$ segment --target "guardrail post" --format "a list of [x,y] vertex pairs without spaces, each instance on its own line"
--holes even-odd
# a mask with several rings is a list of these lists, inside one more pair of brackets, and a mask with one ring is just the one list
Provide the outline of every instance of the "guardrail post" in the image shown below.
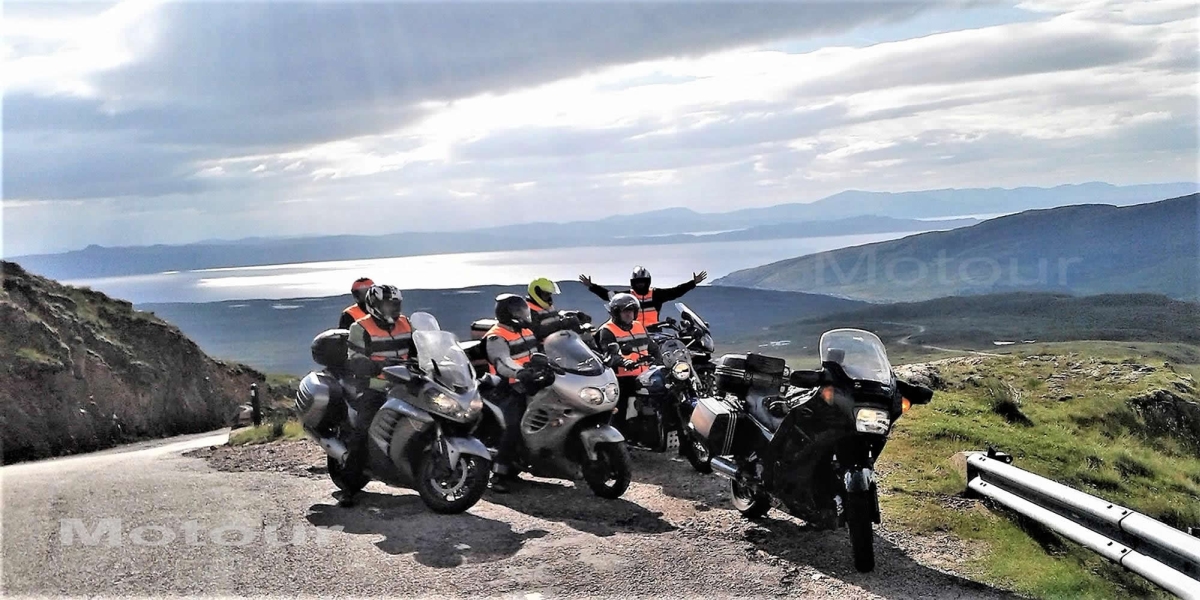
[[262,418],[258,384],[256,383],[251,383],[250,390],[253,426],[257,427],[260,426]]

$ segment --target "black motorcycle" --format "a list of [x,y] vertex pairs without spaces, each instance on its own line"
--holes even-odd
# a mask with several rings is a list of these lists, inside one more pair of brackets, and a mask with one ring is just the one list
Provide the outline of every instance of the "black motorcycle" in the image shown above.
[[715,350],[715,344],[707,322],[685,304],[678,301],[675,306],[680,313],[680,319],[677,325],[680,340],[684,343],[691,355],[691,361],[695,374],[698,396],[709,397],[716,394],[715,383],[715,364],[713,360],[713,354]]
[[640,388],[634,400],[636,412],[633,429],[638,442],[657,451],[667,451],[677,447],[680,455],[686,458],[693,468],[700,473],[711,473],[711,455],[703,441],[696,437],[687,426],[697,402],[707,389],[693,361],[695,355],[687,345],[688,339],[682,335],[680,324],[671,319],[649,326],[648,332],[660,351],[661,363],[651,367],[639,377]]
[[894,424],[913,404],[928,404],[934,392],[895,378],[882,343],[876,335],[853,328],[827,331],[820,340],[821,370],[788,372],[784,360],[755,354],[722,356],[715,372],[717,387],[738,401],[702,399],[691,417],[690,426],[715,455],[711,462],[714,471],[730,480],[734,506],[747,518],[763,517],[772,507],[782,508],[818,529],[849,528],[855,568],[862,573],[874,570],[873,524],[881,522],[874,467]]

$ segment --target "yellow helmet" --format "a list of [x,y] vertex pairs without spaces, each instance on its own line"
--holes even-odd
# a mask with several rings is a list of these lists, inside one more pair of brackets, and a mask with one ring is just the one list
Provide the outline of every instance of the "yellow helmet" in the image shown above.
[[556,283],[547,278],[539,278],[532,281],[528,287],[528,298],[544,309],[550,309],[552,304],[552,294],[560,294],[561,292]]

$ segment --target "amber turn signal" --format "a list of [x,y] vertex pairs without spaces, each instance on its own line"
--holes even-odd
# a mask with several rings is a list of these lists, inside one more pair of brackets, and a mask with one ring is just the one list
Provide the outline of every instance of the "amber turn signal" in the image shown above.
[[911,402],[906,398],[902,398],[902,414],[907,413],[911,407]]

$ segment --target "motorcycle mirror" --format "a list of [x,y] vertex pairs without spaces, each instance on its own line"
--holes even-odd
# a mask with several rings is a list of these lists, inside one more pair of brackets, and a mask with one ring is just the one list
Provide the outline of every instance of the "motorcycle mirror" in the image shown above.
[[499,386],[502,380],[496,375],[490,373],[486,373],[478,378],[478,384],[481,389],[493,389],[498,386]]
[[909,383],[902,380],[897,380],[897,389],[903,397],[908,399],[911,404],[917,404],[922,405],[930,403],[934,394],[933,390],[922,386]]
[[789,377],[789,382],[793,387],[808,388],[813,388],[821,385],[824,378],[824,371],[816,370],[794,370]]
[[612,342],[607,345],[606,349],[609,355],[613,356],[617,356],[621,354],[619,344],[615,342]]
[[535,353],[530,357],[529,364],[536,367],[545,367],[550,365],[550,361],[546,355],[542,353]]

